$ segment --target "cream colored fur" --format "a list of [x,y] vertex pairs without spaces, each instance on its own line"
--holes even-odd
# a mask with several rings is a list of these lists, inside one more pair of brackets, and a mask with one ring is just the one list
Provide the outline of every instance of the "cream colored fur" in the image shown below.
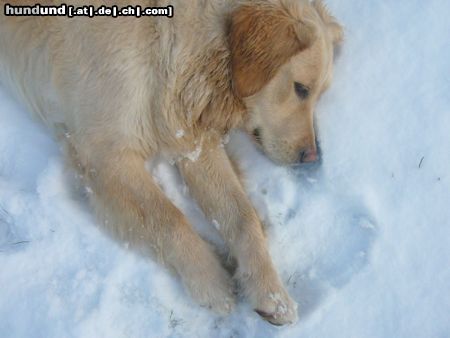
[[[228,157],[221,145],[221,137],[232,128],[245,127],[251,132],[253,128],[263,128],[262,147],[272,159],[285,163],[293,163],[300,148],[315,147],[312,114],[314,103],[331,79],[332,45],[339,39],[340,29],[321,3],[298,0],[236,1],[202,0],[142,1],[126,2],[146,6],[174,5],[174,18],[116,18],[10,17],[0,16],[0,81],[49,127],[66,147],[69,162],[80,172],[86,185],[92,188],[91,202],[109,233],[145,255],[153,255],[177,273],[190,293],[199,303],[223,314],[231,312],[235,301],[231,279],[210,247],[192,228],[186,218],[164,195],[144,166],[146,160],[159,155],[174,158],[193,195],[209,219],[220,223],[219,229],[237,262],[236,278],[244,294],[253,307],[263,318],[277,325],[295,322],[297,314],[295,302],[289,297],[272,263],[258,216],[248,199]],[[249,46],[245,39],[248,20],[254,20],[247,14],[254,10],[264,21],[269,15],[271,22],[282,22],[287,39],[298,39],[298,47],[290,48],[292,41],[286,39],[278,51],[280,58],[264,58],[264,68],[258,70],[267,74],[250,82],[246,78],[256,71],[250,69],[243,49]],[[305,81],[311,88],[311,99],[301,103],[294,96],[293,81]],[[262,45],[251,47],[263,56],[270,54],[271,42],[260,38]],[[69,4],[113,4],[121,1],[81,1],[63,1]],[[14,5],[32,3],[28,1],[15,1]],[[41,1],[41,4],[54,4],[60,1]],[[297,38],[292,37],[294,26]]]

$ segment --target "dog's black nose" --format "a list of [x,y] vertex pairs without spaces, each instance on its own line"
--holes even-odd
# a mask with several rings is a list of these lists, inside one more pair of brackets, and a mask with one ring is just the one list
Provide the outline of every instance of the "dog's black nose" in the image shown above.
[[316,148],[304,148],[306,149],[302,149],[299,154],[299,162],[302,163],[309,163],[316,162],[318,158],[318,156]]

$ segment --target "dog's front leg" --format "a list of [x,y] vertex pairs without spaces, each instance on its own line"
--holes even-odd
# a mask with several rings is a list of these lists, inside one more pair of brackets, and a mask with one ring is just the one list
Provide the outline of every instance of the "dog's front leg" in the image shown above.
[[238,265],[236,276],[245,294],[251,302],[253,307],[263,318],[276,325],[281,325],[294,322],[297,317],[296,304],[291,299],[282,284],[276,272],[269,254],[259,218],[244,191],[228,157],[224,149],[217,143],[209,148],[203,147],[202,152],[195,162],[185,158],[179,162],[179,168],[193,196],[197,201],[210,221],[215,224],[229,247],[232,255],[236,258]]
[[230,278],[207,243],[203,241],[193,229],[183,214],[175,207],[154,182],[150,174],[145,169],[143,156],[128,150],[115,153],[111,149],[107,156],[98,152],[99,156],[93,156],[95,163],[87,163],[82,168],[86,180],[93,192],[91,199],[94,206],[101,215],[108,230],[117,239],[142,253],[155,255],[166,264],[177,272],[190,293],[199,303],[223,314],[230,313],[234,304],[234,298]]

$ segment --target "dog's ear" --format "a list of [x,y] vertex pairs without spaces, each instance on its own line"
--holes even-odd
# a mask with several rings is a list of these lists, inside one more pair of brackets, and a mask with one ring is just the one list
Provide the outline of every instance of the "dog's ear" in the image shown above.
[[330,13],[325,5],[322,0],[314,0],[313,5],[316,9],[326,26],[334,44],[334,45],[338,45],[343,41],[344,37],[344,29]]
[[237,96],[246,97],[253,95],[261,89],[273,78],[279,67],[286,63],[291,57],[312,45],[316,37],[316,30],[313,23],[302,22],[293,18],[281,8],[266,4],[257,3],[239,6],[232,14],[229,39],[232,58],[233,86]]

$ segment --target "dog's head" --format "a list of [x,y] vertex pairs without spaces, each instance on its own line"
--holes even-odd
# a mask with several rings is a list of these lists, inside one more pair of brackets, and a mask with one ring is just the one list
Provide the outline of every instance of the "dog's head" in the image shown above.
[[332,77],[333,55],[334,46],[341,41],[343,33],[341,27],[328,12],[320,0],[311,2],[307,0],[267,0],[250,2],[242,5],[233,12],[231,21],[230,42],[232,58],[233,83],[236,94],[243,99],[248,111],[245,127],[272,160],[284,164],[311,162],[317,160],[317,153],[313,117],[316,102],[329,85]]

